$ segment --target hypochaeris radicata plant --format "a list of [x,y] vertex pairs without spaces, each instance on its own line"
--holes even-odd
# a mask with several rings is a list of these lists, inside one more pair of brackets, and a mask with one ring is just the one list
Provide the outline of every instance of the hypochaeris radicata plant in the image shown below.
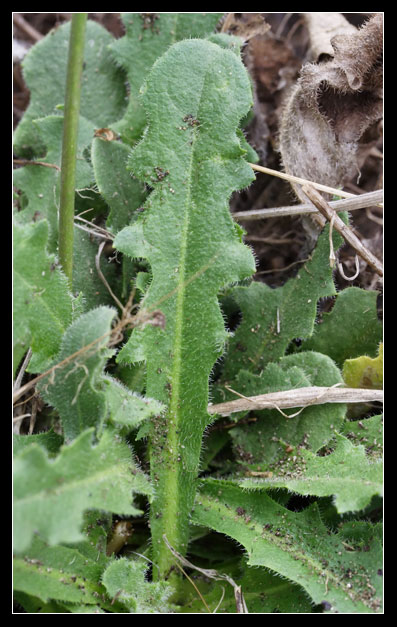
[[[15,434],[14,439],[14,592],[18,610],[30,613],[342,613],[380,613],[382,585],[381,468],[382,417],[370,404],[380,399],[381,324],[376,313],[376,292],[350,286],[337,294],[330,255],[341,248],[344,238],[327,224],[318,229],[317,243],[293,277],[276,288],[254,279],[256,260],[229,208],[231,195],[252,185],[257,154],[247,141],[243,129],[253,110],[254,86],[242,59],[244,31],[222,28],[223,13],[135,13],[122,15],[125,33],[119,40],[82,13],[54,30],[32,47],[22,63],[31,101],[15,132],[14,311]],[[334,296],[334,308],[318,323],[318,302]],[[71,227],[68,231],[65,193],[72,190]],[[311,401],[297,403],[294,394],[311,390]],[[68,177],[66,143],[74,169]]]

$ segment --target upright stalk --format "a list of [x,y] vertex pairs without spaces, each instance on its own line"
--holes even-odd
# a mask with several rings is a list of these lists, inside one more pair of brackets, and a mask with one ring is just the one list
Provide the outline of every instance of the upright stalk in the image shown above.
[[71,25],[65,98],[61,174],[60,204],[59,219],[59,259],[62,267],[69,281],[70,287],[72,287],[73,257],[74,202],[75,194],[75,177],[78,127],[80,104],[81,76],[82,72],[85,37],[85,30],[87,18],[87,13],[75,13],[72,18]]

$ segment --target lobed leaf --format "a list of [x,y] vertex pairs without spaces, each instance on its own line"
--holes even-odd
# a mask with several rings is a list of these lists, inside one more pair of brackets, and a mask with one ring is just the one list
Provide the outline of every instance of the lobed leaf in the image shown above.
[[381,526],[368,523],[348,523],[335,534],[328,531],[322,522],[316,504],[312,505],[299,513],[289,511],[274,501],[265,493],[244,491],[223,481],[210,479],[203,482],[196,499],[192,520],[194,524],[205,525],[238,541],[247,550],[249,566],[263,566],[301,585],[316,604],[322,604],[325,611],[333,613],[372,613],[381,611]]
[[102,581],[107,591],[108,595],[112,598],[116,598],[127,607],[130,613],[156,614],[161,613],[168,613],[170,607],[168,601],[174,589],[166,582],[149,582],[144,578],[148,569],[148,564],[142,560],[128,560],[125,558],[120,558],[109,565],[103,574]]
[[110,48],[116,62],[126,71],[129,85],[129,100],[127,110],[120,121],[112,125],[112,129],[119,133],[125,143],[132,145],[140,138],[147,122],[145,112],[140,100],[140,90],[155,61],[173,44],[180,40],[194,38],[204,38],[212,32],[223,13],[126,13],[121,16],[126,32],[125,36],[113,42]]
[[[115,314],[115,310],[105,307],[100,307],[82,315],[69,326],[62,339],[60,350],[53,368],[48,376],[39,383],[40,392],[45,401],[57,409],[61,419],[66,443],[72,440],[89,427],[95,427],[99,434],[107,414],[107,405],[105,392],[101,388],[101,378],[103,374],[103,369],[107,361],[114,352],[106,347],[110,337],[111,324]],[[75,357],[59,367],[56,366],[76,353]]]
[[[15,151],[17,155],[30,157],[43,154],[43,142],[31,121],[54,113],[58,104],[63,105],[66,81],[67,63],[70,29],[70,21],[51,31],[48,35],[30,49],[22,62],[22,66],[25,82],[30,92],[30,104],[15,132]],[[81,116],[98,128],[105,127],[122,116],[125,109],[125,88],[123,74],[112,62],[108,47],[112,40],[110,33],[96,22],[88,21],[86,27],[86,39],[81,91],[80,110]]]
[[324,313],[321,318],[321,323],[316,325],[313,335],[302,343],[301,350],[313,350],[328,354],[341,367],[346,359],[355,358],[365,354],[376,357],[379,343],[382,339],[382,324],[377,315],[377,302],[378,292],[365,290],[355,287],[350,287],[343,290],[336,296],[335,303],[330,313]]
[[93,429],[88,429],[69,445],[62,447],[59,455],[53,460],[49,459],[45,450],[37,444],[24,448],[14,459],[14,550],[18,553],[25,551],[30,545],[35,534],[39,533],[51,546],[61,542],[77,542],[83,539],[81,532],[84,511],[95,508],[121,515],[139,515],[143,513],[132,504],[131,491],[148,494],[151,498],[153,492],[149,482],[134,464],[129,447],[116,435],[109,430],[105,432],[97,445],[92,445]]
[[191,40],[175,44],[154,65],[143,90],[143,103],[148,119],[148,128],[143,140],[131,153],[130,164],[134,175],[154,188],[145,205],[145,210],[136,222],[119,233],[114,242],[115,247],[132,258],[145,257],[150,263],[153,278],[141,304],[141,310],[151,311],[160,308],[165,318],[166,330],[150,325],[133,330],[130,340],[117,356],[124,363],[147,360],[147,395],[168,405],[168,417],[154,423],[151,441],[151,466],[158,496],[153,504],[151,526],[154,539],[155,561],[159,562],[157,551],[164,555],[165,564],[170,559],[161,537],[165,527],[170,543],[183,553],[186,549],[188,531],[186,520],[194,497],[195,479],[198,469],[203,430],[210,420],[206,410],[208,402],[208,379],[214,363],[222,350],[226,334],[217,298],[220,288],[250,275],[254,270],[254,261],[250,250],[242,244],[228,209],[228,200],[232,191],[248,185],[253,179],[252,169],[243,159],[244,153],[236,133],[241,118],[251,106],[251,89],[248,76],[239,58],[233,53],[207,41]]
[[256,490],[280,488],[286,488],[292,492],[304,495],[313,495],[321,497],[330,495],[334,495],[334,503],[339,514],[362,510],[368,505],[374,495],[383,495],[383,466],[382,462],[374,463],[366,456],[363,445],[355,446],[345,437],[335,433],[335,449],[327,456],[319,456],[310,451],[299,448],[291,452],[289,456],[276,466],[272,466],[274,471],[266,474],[267,478],[248,478],[238,481],[238,485],[245,489]]
[[14,285],[14,371],[18,366],[23,356],[31,344],[33,354],[29,371],[40,372],[46,369],[58,351],[63,336],[72,319],[72,298],[69,292],[66,278],[59,268],[55,267],[55,256],[47,254],[48,225],[46,221],[24,225],[14,222]]
[[[256,373],[260,372],[268,363],[283,357],[288,346],[293,339],[310,337],[313,332],[317,313],[317,303],[320,298],[335,294],[335,288],[332,277],[332,271],[329,265],[329,243],[328,226],[318,238],[317,244],[309,259],[295,277],[279,288],[273,289],[263,283],[253,282],[248,287],[238,286],[229,290],[229,296],[236,302],[242,313],[242,320],[228,344],[228,349],[224,362],[221,381],[231,383],[241,369]],[[334,245],[337,249],[343,241],[338,233],[334,238]]]
[[[249,465],[252,470],[265,471],[272,471],[288,457],[287,447],[300,447],[316,452],[333,438],[335,429],[341,428],[346,412],[346,405],[333,403],[306,407],[302,411],[298,408],[285,411],[292,418],[288,418],[277,410],[255,411],[256,421],[232,429],[231,434],[237,458],[245,465]],[[327,387],[342,383],[342,377],[334,362],[325,355],[309,351],[305,353],[292,354],[282,358],[278,364],[269,363],[260,377],[241,370],[236,382],[236,391],[246,396],[250,396],[279,390],[311,386]]]

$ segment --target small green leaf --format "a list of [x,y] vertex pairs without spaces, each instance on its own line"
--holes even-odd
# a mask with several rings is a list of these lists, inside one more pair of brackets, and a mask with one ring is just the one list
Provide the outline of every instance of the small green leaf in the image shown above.
[[111,598],[117,598],[119,602],[125,604],[130,613],[140,613],[149,614],[168,613],[170,607],[168,603],[169,598],[173,592],[172,587],[166,582],[153,583],[146,580],[145,575],[148,568],[147,562],[140,560],[128,560],[124,558],[120,558],[109,565],[102,576],[102,581],[108,593]]
[[14,224],[14,366],[16,370],[23,355],[31,345],[33,353],[30,369],[31,372],[41,372],[45,370],[59,350],[61,339],[72,319],[72,298],[69,292],[66,278],[59,268],[55,267],[55,257],[46,253],[48,237],[48,226],[46,220],[38,223],[26,225]]
[[301,350],[313,350],[328,354],[341,368],[345,359],[351,359],[366,354],[372,357],[376,357],[379,344],[382,339],[382,324],[377,315],[377,302],[378,292],[365,290],[355,287],[351,287],[343,290],[338,294],[331,312],[322,315],[321,324],[317,324],[313,336],[302,343]]
[[131,491],[142,492],[151,496],[152,489],[147,479],[136,467],[132,459],[129,447],[121,441],[119,437],[107,429],[96,447],[92,445],[93,429],[88,429],[68,446],[63,446],[57,458],[50,460],[45,451],[37,443],[25,448],[16,456],[14,464],[14,550],[19,553],[25,551],[29,546],[35,533],[39,533],[52,546],[60,542],[77,542],[82,539],[81,528],[84,511],[95,508],[123,515],[139,515],[143,513],[132,504]]
[[109,413],[109,417],[115,424],[126,426],[131,430],[140,426],[142,422],[153,416],[161,414],[165,408],[162,404],[155,400],[146,398],[132,392],[118,381],[109,376],[103,377],[103,390],[105,393]]
[[[106,347],[110,337],[111,323],[115,315],[115,310],[105,307],[100,307],[82,315],[73,322],[67,330],[62,340],[61,347],[55,364],[49,375],[42,380],[39,385],[41,394],[46,401],[58,410],[62,423],[66,443],[71,440],[89,427],[95,427],[99,433],[107,414],[107,406],[105,394],[100,385],[104,367],[108,359],[114,352]],[[56,366],[65,360],[69,360],[57,368]],[[73,359],[67,359],[77,353]]]
[[[253,282],[248,287],[238,286],[231,289],[228,293],[238,305],[242,313],[242,321],[229,342],[222,373],[222,381],[231,383],[242,368],[257,374],[271,361],[277,362],[279,358],[283,357],[288,346],[294,338],[308,338],[313,332],[317,311],[317,303],[320,298],[336,294],[329,262],[329,245],[328,226],[319,237],[316,247],[310,258],[296,276],[281,287],[273,289],[263,283]],[[342,241],[338,233],[334,238],[335,247],[339,247]],[[223,399],[230,400],[230,394]]]
[[[346,405],[333,403],[285,410],[283,414],[292,415],[289,419],[278,410],[255,411],[256,422],[251,422],[231,430],[235,451],[238,459],[253,470],[264,471],[271,471],[288,456],[286,450],[289,446],[306,448],[315,452],[328,443],[334,435],[334,430],[341,428],[346,412]],[[281,359],[278,364],[269,363],[260,377],[242,370],[236,380],[236,391],[247,397],[280,390],[310,386],[329,387],[342,382],[341,374],[332,360],[325,355],[308,351],[303,353],[289,355]]]
[[131,223],[137,209],[143,205],[146,195],[143,184],[132,177],[126,168],[127,161],[130,149],[127,145],[114,141],[106,141],[100,138],[94,138],[92,146],[92,162],[95,174],[95,178],[99,191],[110,207],[110,213],[107,220],[107,227],[114,235],[124,227]]
[[383,344],[381,343],[379,347],[378,356],[375,358],[371,358],[366,355],[358,357],[354,359],[349,359],[344,362],[343,369],[343,376],[345,383],[348,387],[361,388],[382,389],[383,385]]

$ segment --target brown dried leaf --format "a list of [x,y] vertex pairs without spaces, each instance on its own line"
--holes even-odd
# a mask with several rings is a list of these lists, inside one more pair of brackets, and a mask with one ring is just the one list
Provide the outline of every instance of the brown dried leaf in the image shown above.
[[331,39],[336,35],[351,35],[357,32],[356,28],[346,20],[346,19],[341,13],[315,12],[305,13],[304,17],[308,30],[310,42],[310,54],[313,61],[316,62],[322,60],[325,55],[332,57],[334,56],[334,50],[331,43]]
[[[383,14],[375,14],[362,28],[349,35],[337,35],[332,38],[333,58],[325,62],[316,64],[308,63],[302,68],[301,77],[287,99],[280,124],[280,149],[285,169],[288,173],[334,187],[341,187],[360,167],[358,156],[363,161],[377,136],[376,127],[382,116],[383,107],[382,94],[383,76],[382,72]],[[296,188],[297,195],[303,200],[303,194]]]
[[258,13],[229,13],[226,18],[224,24],[222,25],[221,32],[226,32],[232,35],[240,37],[246,41],[247,41],[258,35],[262,35],[270,29],[270,25],[267,24],[262,14]]

